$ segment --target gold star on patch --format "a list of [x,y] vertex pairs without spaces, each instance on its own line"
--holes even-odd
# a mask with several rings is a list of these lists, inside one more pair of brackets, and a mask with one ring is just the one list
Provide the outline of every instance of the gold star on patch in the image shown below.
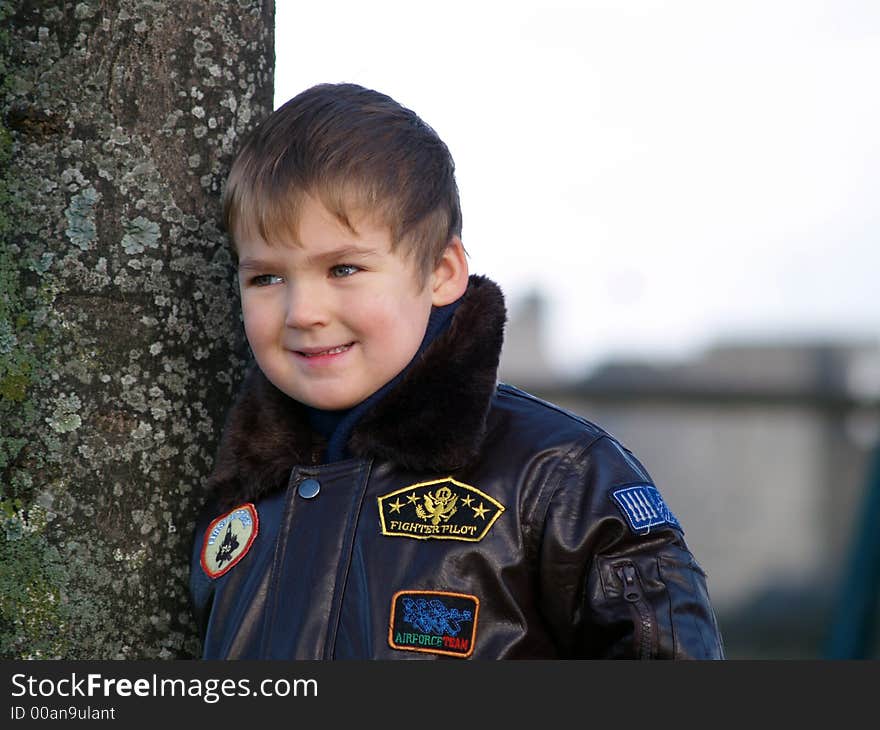
[[485,515],[489,510],[484,507],[482,501],[478,508],[472,508],[474,512],[474,517],[480,517],[481,519],[485,519]]
[[399,513],[401,508],[404,505],[398,499],[393,502],[394,503],[389,503],[389,507],[391,508],[392,512],[396,512]]
[[469,507],[472,503],[473,499],[471,495],[468,495],[466,498],[462,499],[462,503]]
[[407,497],[408,500],[410,504],[413,504],[418,502],[418,498],[415,493],[410,493]]

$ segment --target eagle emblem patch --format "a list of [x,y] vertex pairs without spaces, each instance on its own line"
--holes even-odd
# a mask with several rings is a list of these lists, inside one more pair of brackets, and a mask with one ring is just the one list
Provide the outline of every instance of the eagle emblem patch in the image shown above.
[[201,554],[201,567],[210,578],[218,578],[227,572],[246,555],[258,533],[259,522],[257,513],[253,503],[246,503],[215,519],[207,528]]
[[399,591],[392,597],[391,616],[389,627],[389,645],[395,649],[448,655],[466,658],[473,654],[479,607],[479,600],[473,595],[436,591]]
[[505,509],[503,505],[479,489],[448,477],[443,479],[414,484],[382,496],[378,498],[381,534],[422,539],[449,539],[467,541],[478,541],[484,538],[491,527]]

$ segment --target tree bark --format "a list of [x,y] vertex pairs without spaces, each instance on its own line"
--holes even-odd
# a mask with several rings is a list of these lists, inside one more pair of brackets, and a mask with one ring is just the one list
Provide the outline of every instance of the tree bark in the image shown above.
[[194,519],[231,397],[242,373],[245,351],[231,259],[219,217],[220,192],[242,135],[272,111],[274,60],[274,3],[270,0],[18,0],[0,3],[0,299],[0,526],[0,658],[137,659],[195,657],[201,649],[189,609],[187,586]]

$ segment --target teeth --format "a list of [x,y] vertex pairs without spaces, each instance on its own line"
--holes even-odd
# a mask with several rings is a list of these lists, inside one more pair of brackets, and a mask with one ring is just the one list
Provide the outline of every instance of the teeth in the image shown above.
[[345,351],[351,347],[351,344],[347,344],[335,348],[320,352],[316,353],[301,353],[308,357],[313,357],[340,353]]

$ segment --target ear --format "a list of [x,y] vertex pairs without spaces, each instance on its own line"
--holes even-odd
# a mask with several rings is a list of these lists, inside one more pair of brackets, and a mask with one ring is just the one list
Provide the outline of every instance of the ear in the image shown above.
[[464,246],[458,236],[453,236],[443,253],[441,258],[431,275],[430,282],[432,293],[432,304],[439,307],[452,303],[462,296],[467,288],[469,272]]

